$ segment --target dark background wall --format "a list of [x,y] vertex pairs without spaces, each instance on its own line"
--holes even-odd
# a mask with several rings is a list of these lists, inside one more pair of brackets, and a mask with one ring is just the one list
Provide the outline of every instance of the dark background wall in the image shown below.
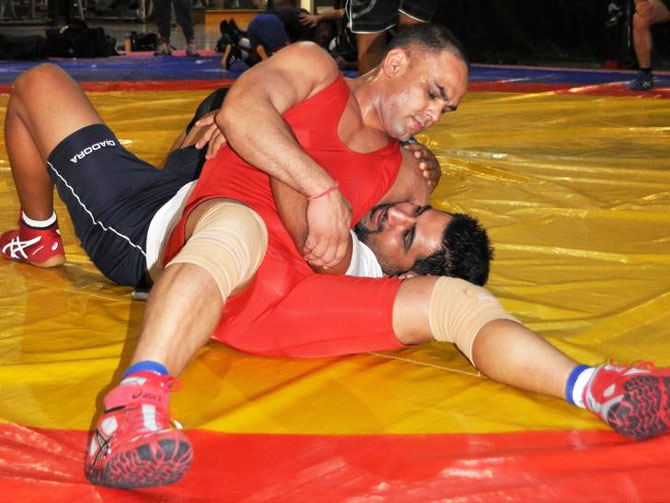
[[[608,60],[618,62],[618,67],[633,68],[636,64],[629,35],[630,20],[633,10],[633,0],[542,0],[440,0],[435,20],[449,27],[465,45],[473,62],[514,64],[567,63],[601,64]],[[653,27],[655,48],[654,53],[654,66],[670,66],[670,23]],[[615,21],[609,7],[611,3],[617,5],[621,14]]]

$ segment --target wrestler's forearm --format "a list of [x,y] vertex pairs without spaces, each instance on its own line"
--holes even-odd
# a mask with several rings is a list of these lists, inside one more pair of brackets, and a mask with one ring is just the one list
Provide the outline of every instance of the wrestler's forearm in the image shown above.
[[[306,217],[307,200],[304,196],[287,185],[274,179],[270,179],[275,202],[279,216],[286,229],[293,240],[298,250],[302,250],[308,233],[308,229]],[[311,266],[314,271],[318,273],[333,274],[344,274],[347,270],[351,261],[352,251],[352,244],[350,239],[347,247],[347,251],[344,258],[336,265],[328,269]]]

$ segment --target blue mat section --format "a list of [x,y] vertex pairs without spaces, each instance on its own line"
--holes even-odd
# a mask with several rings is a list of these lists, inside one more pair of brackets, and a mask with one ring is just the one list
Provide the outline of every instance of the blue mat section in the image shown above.
[[[637,72],[613,70],[590,70],[518,67],[490,66],[472,65],[471,80],[487,82],[495,81],[541,83],[595,85],[609,83],[631,81]],[[659,87],[670,87],[670,75],[655,73],[655,84]]]
[[[214,80],[235,78],[240,74],[223,70],[220,65],[221,55],[203,56],[198,58],[178,57],[155,57],[148,55],[127,57],[123,56],[92,59],[54,59],[48,61],[63,68],[78,81],[147,81],[170,80]],[[593,85],[616,82],[625,82],[634,79],[634,72],[598,70],[586,70],[472,65],[471,81],[489,82],[493,81]],[[0,64],[0,83],[10,84],[21,72],[42,62],[38,61],[19,62],[3,60]],[[657,87],[670,87],[670,75],[657,73],[655,75]],[[346,72],[347,76],[356,76],[355,72]]]
[[[166,57],[142,56],[81,59],[51,59],[47,61],[63,68],[77,81],[144,81],[167,80],[214,80],[235,78],[238,74],[223,70],[221,66],[221,55],[194,58],[180,57]],[[0,83],[12,83],[21,72],[45,61],[2,61],[0,65]]]

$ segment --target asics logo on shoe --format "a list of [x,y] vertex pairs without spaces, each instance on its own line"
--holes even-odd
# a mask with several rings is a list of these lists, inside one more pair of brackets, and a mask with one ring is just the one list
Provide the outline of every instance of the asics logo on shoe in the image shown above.
[[142,398],[156,401],[160,402],[161,400],[161,395],[144,392],[141,390],[137,390],[132,396],[133,399]]
[[116,146],[116,142],[113,140],[103,140],[83,149],[77,154],[70,159],[71,162],[76,163],[80,160],[94,151],[98,150],[105,147],[112,146]]
[[16,259],[29,259],[26,253],[24,250],[37,243],[41,240],[41,236],[38,236],[32,239],[24,241],[21,241],[18,236],[17,236],[4,246],[1,253],[9,254],[11,258]]

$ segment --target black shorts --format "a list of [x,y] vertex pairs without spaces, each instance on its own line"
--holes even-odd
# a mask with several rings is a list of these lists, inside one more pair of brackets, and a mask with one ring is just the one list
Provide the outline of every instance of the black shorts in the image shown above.
[[398,12],[423,22],[430,22],[437,10],[438,0],[347,0],[346,11],[350,24],[351,31],[355,33],[374,33],[386,31],[398,23]]
[[196,178],[200,163],[200,153],[191,147],[173,152],[164,170],[160,170],[141,160],[124,148],[109,128],[101,123],[85,127],[68,136],[52,151],[47,162],[47,170],[70,214],[76,234],[88,256],[105,276],[117,284],[133,286],[141,282],[146,272],[146,241],[148,227],[156,211],[172,197],[183,185]]

